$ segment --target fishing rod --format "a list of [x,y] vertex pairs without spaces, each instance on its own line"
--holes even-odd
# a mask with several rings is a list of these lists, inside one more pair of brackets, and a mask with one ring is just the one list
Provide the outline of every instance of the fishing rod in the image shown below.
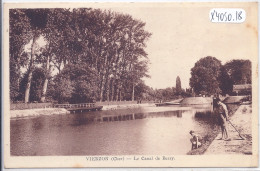
[[239,137],[243,140],[245,140],[244,136],[243,138],[242,136],[238,130],[236,128],[231,122],[232,121],[228,120],[229,122],[239,135]]

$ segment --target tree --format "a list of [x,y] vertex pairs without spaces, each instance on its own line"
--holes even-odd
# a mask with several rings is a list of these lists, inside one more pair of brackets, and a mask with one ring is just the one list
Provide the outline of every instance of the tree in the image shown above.
[[32,30],[32,40],[30,57],[29,61],[28,72],[29,70],[28,75],[27,84],[25,92],[25,103],[28,103],[29,101],[30,94],[30,90],[32,78],[32,74],[34,70],[35,65],[36,51],[37,45],[36,40],[40,37],[42,29],[44,29],[46,25],[47,21],[47,16],[48,10],[44,9],[27,9],[26,8],[25,13],[29,19]]
[[[35,67],[32,74],[32,77],[30,89],[30,101],[40,101],[41,96],[41,92],[44,80],[45,79],[44,70],[41,68]],[[28,77],[29,71],[27,70],[26,74],[25,72],[21,80],[20,84],[19,93],[19,97],[18,95],[17,100],[22,100],[24,97],[26,88],[27,88]]]
[[176,92],[178,96],[182,91],[181,86],[181,81],[179,76],[177,76],[176,81]]
[[247,60],[234,60],[227,62],[224,66],[225,70],[232,80],[234,84],[251,84],[251,61]]
[[10,57],[9,55],[10,77],[10,95],[11,101],[15,101],[18,100],[20,83],[22,75],[21,71],[21,67],[25,66],[27,62],[27,58],[26,54],[23,53],[25,45],[29,42],[32,37],[31,32],[31,27],[29,19],[26,15],[24,11],[19,9],[10,9],[9,12],[9,18],[10,18],[9,22],[10,26],[9,43],[10,43],[9,47],[9,51]]
[[69,78],[57,77],[54,82],[55,84],[54,90],[52,96],[52,98],[56,100],[60,103],[62,103],[69,102],[72,97],[72,94],[74,90],[74,88],[73,88],[71,80],[67,79]]
[[242,74],[242,81],[241,79],[242,84],[251,84],[252,82],[252,76],[251,61],[249,60],[245,60],[243,63],[241,70]]
[[221,66],[222,66],[220,61],[214,57],[209,56],[207,57],[202,58],[197,62],[196,62],[194,67],[191,70],[190,86],[191,86],[196,94],[204,94],[211,95],[220,93],[220,87],[219,82],[220,70]]
[[163,100],[167,101],[170,100],[174,99],[175,97],[175,91],[177,91],[173,88],[168,87],[168,88],[163,89],[162,92]]
[[[81,48],[79,48],[78,52],[83,48],[85,50],[77,55],[76,61],[84,62],[95,68],[97,72],[99,81],[99,87],[98,92],[100,101],[107,100],[121,99],[123,90],[129,90],[123,88],[129,81],[125,79],[131,78],[132,81],[134,76],[129,74],[140,61],[147,61],[147,55],[144,50],[147,41],[151,34],[144,30],[145,23],[141,21],[133,19],[130,15],[126,15],[109,11],[104,11],[97,9],[76,9],[72,11],[76,22],[75,27],[75,35],[81,40],[79,44]],[[132,93],[134,90],[134,86],[132,82]],[[139,77],[145,77],[143,75]],[[123,92],[127,94],[128,92]]]
[[251,84],[251,61],[247,60],[239,60],[235,59],[228,62],[221,68],[220,85],[221,91],[222,89],[223,94],[232,94],[233,89],[233,85],[238,84]]
[[[61,73],[57,75],[54,81],[57,86],[55,91],[58,92],[54,95],[54,99],[58,100],[61,104],[61,102],[80,103],[92,102],[96,100],[97,85],[97,79],[96,81],[97,76],[96,72],[94,68],[90,68],[88,65],[84,64],[69,64],[64,67],[64,68]],[[67,88],[65,88],[61,86],[65,86]]]
[[140,81],[135,87],[135,98],[138,100],[150,100],[146,98],[148,98],[148,93],[149,87],[146,85],[145,85],[144,81]]
[[[24,101],[29,103],[31,89],[34,70],[36,66],[43,68],[45,79],[42,88],[40,102],[44,102],[48,93],[48,85],[54,74],[53,69],[55,66],[59,73],[51,85],[68,83],[73,89],[64,94],[64,97],[71,100],[77,91],[86,94],[90,97],[82,96],[80,101],[86,100],[91,101],[92,97],[91,93],[83,92],[85,88],[89,90],[89,84],[82,79],[86,79],[85,77],[79,78],[77,86],[75,80],[64,76],[64,72],[71,66],[83,65],[83,68],[91,68],[95,73],[95,85],[94,87],[99,95],[94,97],[99,101],[108,100],[118,100],[127,99],[129,93],[135,100],[135,86],[141,83],[142,78],[147,76],[147,66],[148,62],[147,53],[145,52],[146,42],[152,34],[144,29],[145,23],[139,20],[132,18],[132,16],[105,10],[85,8],[75,9],[71,10],[54,8],[55,9],[21,9],[17,15],[11,16],[12,25],[12,29],[16,29],[14,24],[18,21],[22,26],[22,21],[26,21],[28,27],[23,32],[23,36],[29,35],[28,40],[22,37],[19,41],[20,35],[13,31],[11,37],[14,43],[10,43],[10,48],[16,48],[15,40],[19,46],[11,59],[10,72],[13,76],[18,77],[22,75],[20,66],[23,65],[26,70],[27,82],[24,94]],[[12,88],[11,94],[13,100],[17,95],[17,85],[15,79],[13,79],[10,87]],[[31,47],[29,53],[23,50],[24,45],[30,43]],[[41,37],[44,37],[45,45],[36,44]],[[62,97],[62,92],[54,98]],[[82,67],[78,67],[77,71],[81,71]],[[17,29],[21,28],[18,24]],[[16,59],[19,55],[19,61]]]
[[47,43],[45,47],[43,47],[43,51],[40,56],[40,62],[43,66],[45,73],[45,78],[41,94],[41,102],[45,102],[46,95],[48,84],[48,83],[51,77],[51,73],[53,65],[59,66],[58,67],[59,71],[60,71],[62,63],[69,58],[63,52],[67,52],[65,47],[64,43],[68,41],[70,37],[66,37],[66,40],[64,37],[65,33],[69,28],[67,21],[71,20],[71,15],[67,9],[50,9],[47,16],[47,21],[45,29],[41,32],[44,37],[46,42]]
[[39,102],[41,98],[41,94],[43,85],[44,84],[45,76],[44,69],[40,68],[35,68],[33,72],[31,87],[30,94],[30,101],[35,101]]
[[220,80],[220,88],[222,92],[222,94],[226,95],[227,94],[231,94],[233,90],[233,86],[234,82],[231,78],[231,76],[229,74],[228,70],[225,66],[225,65],[221,67],[221,72],[219,82]]

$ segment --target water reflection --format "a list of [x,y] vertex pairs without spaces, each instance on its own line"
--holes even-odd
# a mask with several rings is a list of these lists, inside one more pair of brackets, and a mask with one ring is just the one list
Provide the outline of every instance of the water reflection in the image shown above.
[[109,114],[109,116],[106,112],[105,114],[102,113],[98,115],[91,115],[84,113],[75,114],[73,118],[72,126],[77,126],[98,122],[106,122],[123,121],[140,119],[149,118],[168,117],[173,117],[182,118],[182,113],[185,111],[181,110],[177,110],[175,111],[156,112],[144,113],[129,113],[119,114],[117,113]]
[[215,114],[211,111],[203,111],[205,112],[198,111],[200,112],[196,112],[195,115],[196,118],[204,118],[213,117],[214,115]]
[[172,111],[158,112],[154,112],[147,114],[147,117],[173,117],[182,118],[182,113],[185,111],[181,110],[175,110],[177,111]]
[[205,117],[209,115],[208,108],[198,107],[194,108],[177,106],[173,107],[152,107],[122,110],[83,113],[63,115],[43,116],[34,118],[15,120],[11,120],[11,155],[23,155],[27,156],[36,155],[123,155],[143,155],[141,154],[152,155],[158,154],[171,155],[186,154],[190,149],[190,138],[189,131],[194,130],[202,136],[210,133],[211,129],[211,122]]

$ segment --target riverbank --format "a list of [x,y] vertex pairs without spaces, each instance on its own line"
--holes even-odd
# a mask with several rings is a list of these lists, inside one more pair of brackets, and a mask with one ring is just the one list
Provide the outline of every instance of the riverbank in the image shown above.
[[252,154],[252,131],[251,127],[252,109],[251,105],[232,105],[228,106],[231,124],[232,123],[240,133],[245,140],[242,140],[239,136],[239,135],[235,130],[230,124],[228,124],[228,128],[229,134],[231,141],[218,140],[221,138],[221,131],[219,126],[215,125],[210,134],[204,137],[203,138],[202,143],[202,147],[194,150],[189,151],[187,154],[192,155],[199,155],[203,154],[207,155],[224,154]]
[[182,105],[195,105],[208,104],[212,104],[213,100],[213,98],[211,97],[188,97],[184,98],[181,102]]
[[33,109],[17,110],[11,110],[10,113],[10,118],[13,119],[27,117],[33,117],[43,115],[47,115],[64,114],[69,114],[70,112],[63,108],[41,108],[39,109]]
[[142,104],[132,104],[116,105],[104,105],[102,109],[103,110],[113,110],[124,109],[128,109],[142,107],[155,106],[155,104],[153,103],[144,103]]
[[230,120],[231,122],[236,128],[240,133],[244,140],[240,138],[238,133],[235,130],[229,123],[228,126],[229,136],[231,139],[231,141],[227,141],[219,140],[221,138],[221,134],[220,132],[208,148],[204,154],[206,155],[219,154],[244,154],[251,155],[252,153],[252,130],[251,126],[252,114],[252,106],[250,105],[241,105],[237,110]]
[[[65,114],[69,114],[70,112],[64,108],[41,108],[37,109],[32,109],[16,110],[12,110],[10,111],[10,115],[11,119],[21,118],[28,117],[34,117],[42,115],[50,115]],[[154,106],[154,104],[149,103],[146,103],[142,104],[130,104],[108,105],[104,105],[102,109],[103,110],[107,111],[112,110],[127,109],[131,109],[143,107]]]
[[[191,155],[200,155],[204,154],[215,140],[218,135],[221,135],[221,131],[219,126],[218,125],[214,125],[212,128],[212,131],[207,135],[203,137],[202,138],[202,147],[201,147],[197,149],[191,150],[186,154]],[[235,116],[238,117],[239,117],[239,114],[236,113],[240,111],[238,109],[241,107],[238,105],[228,105],[229,116],[231,117],[231,121],[233,124],[232,120]],[[214,118],[212,119],[216,121],[217,118]],[[236,124],[235,121],[234,124]],[[249,124],[252,122],[248,123]]]

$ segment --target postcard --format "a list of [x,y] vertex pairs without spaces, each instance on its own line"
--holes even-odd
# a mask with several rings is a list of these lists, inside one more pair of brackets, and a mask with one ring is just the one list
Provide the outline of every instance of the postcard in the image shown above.
[[109,2],[74,3],[70,2],[40,3],[6,3],[4,5],[3,23],[4,50],[3,63],[4,79],[3,83],[4,153],[4,168],[41,168],[60,167],[64,168],[93,167],[258,167],[258,2]]

